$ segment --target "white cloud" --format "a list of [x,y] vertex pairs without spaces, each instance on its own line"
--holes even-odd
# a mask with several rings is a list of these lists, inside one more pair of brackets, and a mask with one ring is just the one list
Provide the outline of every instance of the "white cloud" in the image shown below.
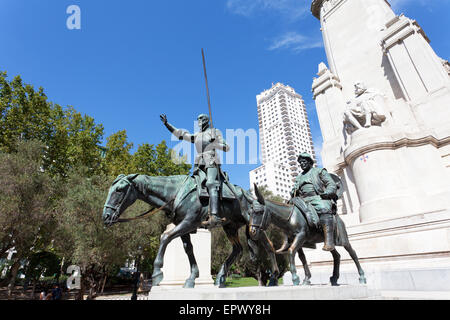
[[232,13],[241,15],[246,16],[250,16],[256,13],[266,11],[272,11],[282,15],[292,20],[295,20],[303,16],[308,12],[309,8],[309,0],[226,0],[226,6]]
[[323,43],[322,39],[312,39],[310,38],[295,32],[288,32],[273,40],[271,45],[269,46],[268,50],[272,51],[275,50],[289,50],[295,53],[301,52],[301,51],[314,48],[319,48],[323,47]]

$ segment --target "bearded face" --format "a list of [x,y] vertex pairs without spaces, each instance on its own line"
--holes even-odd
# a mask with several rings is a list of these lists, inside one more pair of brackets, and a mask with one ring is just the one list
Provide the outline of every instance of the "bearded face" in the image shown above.
[[203,114],[201,115],[199,115],[197,121],[198,119],[198,125],[202,133],[203,132],[209,128],[209,117]]

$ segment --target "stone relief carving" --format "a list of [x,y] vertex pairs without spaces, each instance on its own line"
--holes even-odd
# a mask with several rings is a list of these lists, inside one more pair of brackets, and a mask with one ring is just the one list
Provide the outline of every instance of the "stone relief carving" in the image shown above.
[[383,107],[384,101],[384,95],[375,90],[367,88],[363,82],[357,82],[355,85],[355,98],[347,103],[347,109],[344,113],[343,118],[345,131],[349,134],[363,128],[368,128],[372,126],[380,126],[386,119],[385,108]]

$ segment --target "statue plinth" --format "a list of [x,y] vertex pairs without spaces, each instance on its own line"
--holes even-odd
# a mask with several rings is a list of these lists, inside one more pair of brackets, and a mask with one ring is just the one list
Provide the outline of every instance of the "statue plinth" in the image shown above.
[[[164,273],[164,280],[160,283],[159,287],[167,289],[168,288],[181,288],[190,274],[190,267],[187,255],[186,254],[181,239],[174,239],[167,247],[164,259],[164,266],[162,269]],[[209,231],[204,229],[199,229],[196,234],[191,234],[191,240],[194,250],[194,252],[199,270],[199,278],[197,278],[195,283],[196,287],[203,286],[213,286],[214,282],[211,275],[211,235]],[[166,232],[174,228],[176,225],[171,224],[167,226]],[[158,286],[151,289],[154,290],[158,290]]]
[[438,154],[430,152],[433,137],[420,135],[414,136],[379,127],[373,127],[365,129],[360,129],[352,134],[350,143],[344,151],[345,162],[351,168],[360,202],[360,222],[377,221],[428,212],[444,210],[450,207],[450,202],[444,198],[450,198],[450,191],[446,182],[442,177],[442,171],[441,160]]

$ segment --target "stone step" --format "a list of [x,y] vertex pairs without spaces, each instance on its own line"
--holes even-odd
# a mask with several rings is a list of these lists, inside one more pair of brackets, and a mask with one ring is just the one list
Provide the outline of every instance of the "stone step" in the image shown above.
[[328,285],[313,285],[311,286],[289,286],[267,287],[252,287],[226,288],[220,289],[216,287],[188,289],[176,288],[155,287],[149,292],[149,300],[338,300],[361,299],[367,299],[381,296],[378,292],[370,289],[365,285],[343,285],[335,287]]

